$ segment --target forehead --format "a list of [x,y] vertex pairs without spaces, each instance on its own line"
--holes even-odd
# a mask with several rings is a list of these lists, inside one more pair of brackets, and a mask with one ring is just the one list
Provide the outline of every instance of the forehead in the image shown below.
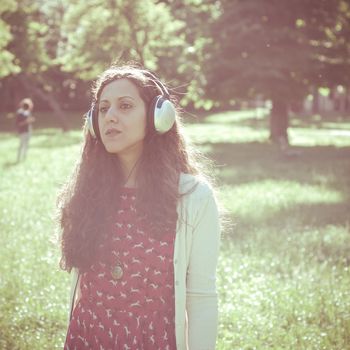
[[124,78],[123,78],[113,81],[105,86],[102,91],[100,96],[100,100],[112,100],[117,99],[124,96],[129,96],[135,99],[141,99],[138,89],[135,84],[128,79]]

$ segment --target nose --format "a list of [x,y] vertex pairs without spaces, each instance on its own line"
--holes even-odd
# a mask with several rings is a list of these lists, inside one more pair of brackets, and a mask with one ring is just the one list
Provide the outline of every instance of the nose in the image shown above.
[[106,114],[106,121],[109,122],[113,122],[118,123],[119,120],[118,117],[116,109],[112,106],[108,109],[108,110]]

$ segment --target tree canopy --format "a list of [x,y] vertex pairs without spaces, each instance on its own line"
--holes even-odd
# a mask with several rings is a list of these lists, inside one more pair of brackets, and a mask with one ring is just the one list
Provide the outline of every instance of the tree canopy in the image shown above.
[[15,0],[9,0],[0,2],[0,63],[0,78],[5,77],[12,73],[19,73],[19,68],[15,61],[16,57],[14,53],[10,51],[7,47],[12,41],[13,37],[11,33],[11,29],[10,25],[3,17],[4,14],[8,14],[14,12],[17,8],[17,4]]
[[4,0],[0,6],[0,71],[1,95],[9,103],[1,108],[13,106],[24,91],[30,91],[63,118],[60,109],[65,108],[81,108],[88,102],[90,81],[113,62],[123,62],[133,60],[156,72],[173,86],[178,86],[182,104],[208,109],[214,106],[231,106],[235,101],[253,99],[258,96],[272,101],[279,120],[285,120],[286,106],[302,99],[316,87],[349,86],[349,63],[350,5],[348,0],[253,0],[249,1],[229,0],[95,0],[88,1],[78,0]]

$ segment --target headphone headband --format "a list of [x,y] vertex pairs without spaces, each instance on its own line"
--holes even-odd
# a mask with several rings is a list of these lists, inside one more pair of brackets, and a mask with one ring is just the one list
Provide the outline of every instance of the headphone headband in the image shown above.
[[170,95],[169,92],[165,86],[157,76],[149,71],[145,70],[141,70],[144,74],[150,78],[159,88],[162,92],[164,96],[168,99],[170,99]]

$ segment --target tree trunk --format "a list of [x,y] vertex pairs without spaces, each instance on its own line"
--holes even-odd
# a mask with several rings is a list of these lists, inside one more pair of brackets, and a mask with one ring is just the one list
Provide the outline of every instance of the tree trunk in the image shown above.
[[314,90],[313,94],[312,113],[314,114],[318,114],[320,110],[319,101],[319,94],[317,86]]
[[22,76],[21,75],[20,80],[23,85],[29,91],[30,91],[41,99],[45,100],[53,111],[55,116],[56,116],[60,123],[61,127],[63,131],[68,131],[69,127],[67,119],[58,102],[55,98],[53,94],[45,91],[37,86],[33,83],[26,79],[26,77]]
[[350,112],[350,95],[349,88],[347,87],[345,87],[345,105],[344,107],[345,111],[345,115]]
[[289,125],[288,116],[288,105],[286,101],[275,97],[272,101],[272,108],[270,118],[270,140],[274,143],[278,144],[282,147],[286,147],[289,145],[288,134],[288,123]]

